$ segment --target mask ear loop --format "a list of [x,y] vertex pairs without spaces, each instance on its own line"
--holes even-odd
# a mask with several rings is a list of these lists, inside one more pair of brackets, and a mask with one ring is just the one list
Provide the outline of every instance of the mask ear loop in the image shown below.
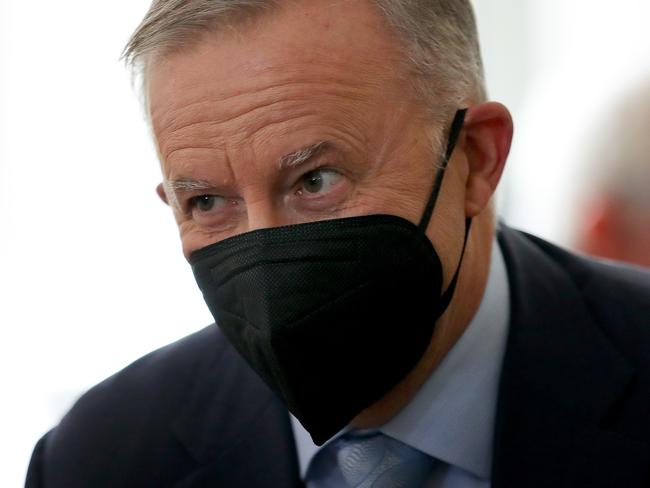
[[440,317],[445,311],[449,305],[453,297],[455,291],[464,257],[467,243],[472,222],[472,218],[466,218],[465,227],[465,233],[463,245],[460,258],[456,270],[448,287],[440,298],[438,305],[437,316]]
[[[428,226],[434,210],[449,161],[456,145],[462,129],[467,111],[467,109],[460,109],[456,113],[451,126],[447,148],[441,166],[437,172],[432,191],[424,211],[418,227],[422,233],[425,233]],[[448,307],[454,294],[456,288],[472,222],[472,219],[468,217],[465,223],[465,233],[461,256],[453,277],[448,287],[440,298],[436,314],[439,318]]]
[[440,167],[438,170],[430,196],[422,216],[418,228],[424,233],[429,225],[431,217],[436,205],[446,169],[459,137],[463,126],[467,109],[459,109],[456,113],[451,126],[448,142],[445,154]]

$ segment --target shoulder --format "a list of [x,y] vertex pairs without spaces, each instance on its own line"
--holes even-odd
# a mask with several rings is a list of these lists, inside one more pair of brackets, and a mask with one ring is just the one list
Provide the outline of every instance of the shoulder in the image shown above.
[[226,344],[216,326],[212,325],[178,341],[150,353],[93,387],[79,399],[60,424],[64,428],[70,420],[78,421],[87,416],[95,417],[102,412],[111,412],[111,417],[115,418],[123,414],[128,416],[153,413],[155,408],[156,415],[161,415],[160,411],[171,412],[176,408],[183,392],[192,386],[200,370],[222,352]]
[[[30,468],[31,479],[42,478],[53,486],[120,486],[127,478],[133,480],[146,471],[148,478],[169,477],[189,469],[190,460],[186,457],[173,432],[173,422],[183,411],[185,403],[199,383],[208,388],[210,382],[218,383],[218,370],[228,370],[237,355],[229,353],[230,347],[216,326],[212,325],[181,340],[148,354],[92,388],[81,397],[56,427],[45,436],[38,445]],[[76,485],[80,480],[85,480],[84,484]]]
[[[532,235],[506,228],[503,232],[508,240],[516,246],[528,246],[535,249],[551,262],[566,272],[585,298],[593,304],[593,309],[606,308],[610,306],[621,311],[636,312],[629,315],[629,319],[634,320],[638,318],[645,322],[649,320],[650,316],[638,314],[640,310],[650,311],[650,270],[618,262],[600,259],[579,255]],[[535,264],[545,264],[540,260]]]
[[574,255],[564,250],[545,244],[548,251],[569,274],[580,291],[590,312],[603,331],[614,344],[650,364],[650,346],[650,271],[642,268],[606,260],[596,259]]
[[593,258],[576,254],[532,235],[502,226],[500,233],[501,242],[507,249],[506,260],[514,261],[514,265],[527,274],[542,276],[556,276],[561,288],[568,283],[586,307],[598,327],[615,345],[633,355],[639,360],[650,363],[647,350],[650,345],[650,270],[621,263]]

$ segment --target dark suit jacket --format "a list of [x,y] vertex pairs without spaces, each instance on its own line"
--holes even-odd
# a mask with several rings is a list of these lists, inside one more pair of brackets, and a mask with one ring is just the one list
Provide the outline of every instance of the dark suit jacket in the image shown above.
[[[650,274],[576,257],[534,237],[504,228],[499,237],[508,269],[511,291],[511,324],[501,380],[494,451],[493,488],[606,487],[627,488],[650,487]],[[231,347],[214,325],[189,337],[146,356],[86,393],[56,427],[42,438],[35,448],[27,479],[28,488],[177,487],[301,487],[292,430],[286,409]]]

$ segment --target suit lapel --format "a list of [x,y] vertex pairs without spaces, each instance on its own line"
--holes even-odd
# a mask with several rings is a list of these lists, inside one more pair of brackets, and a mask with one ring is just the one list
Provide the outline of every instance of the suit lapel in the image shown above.
[[196,382],[184,408],[174,423],[172,428],[185,450],[196,461],[196,469],[175,486],[181,488],[213,486],[218,487],[301,487],[295,446],[288,413],[283,405],[220,334],[215,349],[196,376]]
[[609,412],[633,376],[634,370],[612,345],[594,322],[579,291],[567,272],[538,247],[521,234],[505,228],[500,233],[499,239],[507,265],[511,294],[511,325],[501,379],[495,435],[493,488],[538,487],[636,487],[647,471],[648,446],[623,438],[601,427]]

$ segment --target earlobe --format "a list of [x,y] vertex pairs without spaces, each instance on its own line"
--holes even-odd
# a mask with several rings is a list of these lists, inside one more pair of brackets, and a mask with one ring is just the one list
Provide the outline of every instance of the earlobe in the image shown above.
[[169,204],[163,183],[159,183],[156,188],[156,192],[159,197],[165,204],[169,205]]
[[473,106],[469,108],[466,116],[464,128],[465,136],[464,143],[469,172],[467,177],[465,202],[467,216],[474,217],[485,209],[496,189],[504,169],[506,160],[510,150],[513,132],[513,122],[508,109],[503,105],[494,101]]

